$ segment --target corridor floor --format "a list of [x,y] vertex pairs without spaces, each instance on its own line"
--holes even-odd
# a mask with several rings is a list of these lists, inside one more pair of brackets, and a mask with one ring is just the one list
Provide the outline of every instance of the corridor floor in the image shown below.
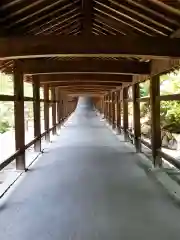
[[0,209],[0,239],[5,240],[121,240],[139,239],[146,240],[150,239],[167,240],[171,239],[176,240],[180,240],[180,210],[166,194],[164,190],[153,180],[146,175],[142,168],[138,167],[137,160],[138,156],[123,142],[119,141],[115,135],[109,130],[103,121],[90,109],[80,106],[70,118],[61,131],[57,141],[53,142],[50,147],[25,175],[23,179],[5,201],[1,202]]

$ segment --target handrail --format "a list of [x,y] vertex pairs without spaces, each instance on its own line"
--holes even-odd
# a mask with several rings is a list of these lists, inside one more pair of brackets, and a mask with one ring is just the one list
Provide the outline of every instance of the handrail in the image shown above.
[[[180,169],[180,161],[179,161],[173,157],[167,154],[160,149],[158,151],[158,155],[163,158],[171,164],[177,168]],[[141,143],[150,149],[152,149],[152,147],[150,143],[145,140],[141,138]],[[134,137],[134,135],[128,128],[127,132],[129,132],[127,133],[131,135],[131,137]]]
[[43,137],[48,133],[50,132],[59,125],[67,118],[69,117],[69,114],[66,118],[62,118],[57,124],[47,130],[43,133],[36,137],[34,139],[24,146],[24,148],[20,149],[19,149],[13,154],[8,158],[2,162],[0,164],[0,172],[3,169],[13,161],[14,161],[14,159],[23,153],[23,152],[36,143],[36,141],[37,141]]
[[164,158],[166,160],[173,165],[179,169],[180,169],[180,161],[179,161],[173,157],[165,153],[160,149],[158,151],[160,157]]

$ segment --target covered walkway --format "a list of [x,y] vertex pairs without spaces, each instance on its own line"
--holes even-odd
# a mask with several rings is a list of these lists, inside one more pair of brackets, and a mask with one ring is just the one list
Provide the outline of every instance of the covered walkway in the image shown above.
[[97,116],[95,111],[85,103],[81,103],[65,124],[65,128],[62,128],[60,135],[57,139],[38,161],[25,175],[22,182],[15,188],[6,201],[1,200],[0,213],[0,239],[7,240],[37,240],[96,240],[143,239],[174,240],[179,239],[180,210],[167,195],[163,189],[152,179],[147,176],[143,169],[138,166],[138,155],[131,150],[124,142],[119,140],[111,131],[107,126],[105,122]]

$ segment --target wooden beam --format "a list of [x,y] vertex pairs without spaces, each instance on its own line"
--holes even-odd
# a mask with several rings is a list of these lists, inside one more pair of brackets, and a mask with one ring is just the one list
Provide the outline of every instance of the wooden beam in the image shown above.
[[55,36],[50,35],[46,36],[41,36],[9,37],[0,38],[0,59],[7,59],[41,57],[53,57],[57,56],[62,57],[78,57],[107,56],[122,57],[120,56],[131,57],[138,57],[159,58],[180,57],[180,39],[176,38],[160,37],[145,37],[139,36],[135,37],[127,36],[90,36],[87,41],[87,37],[79,36]]
[[134,145],[135,143],[136,152],[141,152],[141,133],[140,116],[140,102],[136,99],[140,97],[140,94],[139,83],[135,83],[137,84],[132,85],[133,97],[133,116],[134,132]]
[[[56,82],[54,83],[48,82],[48,85],[54,87],[66,88],[67,87],[80,87],[78,86],[83,87],[110,87],[114,88],[116,87],[120,87],[123,85],[120,83],[114,83],[108,82],[110,83],[99,82],[95,83],[97,82],[73,82],[70,81],[66,82]],[[37,76],[39,75],[34,75]]]
[[[46,85],[44,87],[44,125],[45,131],[50,131],[49,130],[49,101],[48,103],[49,99],[49,87],[50,86]],[[51,133],[47,132],[45,136],[46,141],[49,142],[50,140],[50,134]]]
[[158,74],[150,79],[150,101],[151,119],[151,134],[152,132],[151,139],[152,153],[154,166],[161,166],[162,162],[161,158],[159,157],[158,152],[161,148],[161,137],[160,118],[160,100],[158,99],[160,95],[160,77]]
[[19,61],[15,61],[14,64],[14,72],[13,76],[14,78],[14,92],[15,98],[14,107],[14,111],[15,131],[15,143],[16,151],[19,150],[21,151],[21,155],[19,155],[16,159],[16,169],[19,170],[24,170],[26,169],[25,162],[25,152],[24,148],[25,144],[25,134],[24,115],[24,87],[23,74],[21,70],[21,65]]
[[60,93],[60,89],[59,88],[55,88],[56,93],[57,107],[57,123],[60,123],[61,119],[61,103],[60,96],[61,98]]
[[80,92],[75,92],[77,93],[69,93],[68,96],[75,97],[84,96],[88,96],[95,97],[104,96],[104,94],[102,93],[96,93],[88,92],[84,93]]
[[[56,124],[56,102],[52,103],[52,125],[55,126]],[[56,97],[55,88],[53,88],[55,87],[51,88],[52,100],[52,101],[56,101]],[[55,136],[56,132],[56,128],[53,129],[53,133]]]
[[121,105],[120,96],[121,92],[119,89],[116,93],[116,102],[117,106],[116,111],[117,109],[117,114],[116,125],[118,133],[121,133]]
[[94,0],[82,0],[82,13],[83,17],[82,22],[82,33],[83,35],[88,37],[91,33],[92,29],[92,1]]
[[114,82],[118,83],[125,82],[132,82],[132,76],[128,75],[109,74],[82,74],[74,73],[72,74],[56,74],[40,75],[40,82],[44,84],[44,83],[48,83],[65,82],[77,82],[75,81],[84,82],[108,82],[112,83]]
[[131,60],[101,60],[89,59],[77,60],[67,61],[53,60],[49,60],[41,59],[37,60],[31,59],[27,59],[29,60],[23,60],[22,69],[25,74],[36,74],[59,73],[102,73],[131,74],[129,75],[136,74],[150,74],[150,64],[146,62],[142,62]]
[[123,123],[124,139],[126,141],[128,141],[128,100],[127,102],[128,96],[128,87],[126,87],[122,89],[123,99]]
[[[34,120],[34,138],[39,137],[41,134],[41,126],[40,109],[40,84],[37,78],[39,77],[37,76],[33,76],[33,97],[34,99],[33,104]],[[40,138],[35,142],[34,147],[34,148],[36,152],[40,152],[41,150],[41,138]]]
[[111,98],[110,100],[110,94],[107,95],[108,109],[108,117],[107,119],[110,125],[111,122],[111,106],[110,102]]
[[116,126],[115,119],[115,106],[116,92],[112,92],[111,94],[112,104],[111,102],[112,107],[111,105],[112,115],[112,126],[114,130]]

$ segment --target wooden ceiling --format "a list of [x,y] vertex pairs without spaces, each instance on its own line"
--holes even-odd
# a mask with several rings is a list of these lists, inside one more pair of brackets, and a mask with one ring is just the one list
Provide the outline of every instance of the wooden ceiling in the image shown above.
[[150,74],[151,68],[151,61],[155,58],[162,59],[170,57],[173,58],[180,58],[180,44],[179,39],[174,39],[180,36],[180,1],[176,0],[110,0],[0,0],[0,67],[3,72],[10,73],[13,71],[13,60],[21,58],[22,68],[24,73],[30,75],[38,75],[42,84],[48,84],[55,87],[60,86],[66,93],[83,92],[105,93],[120,87],[124,84],[131,83],[133,75],[146,75]]

